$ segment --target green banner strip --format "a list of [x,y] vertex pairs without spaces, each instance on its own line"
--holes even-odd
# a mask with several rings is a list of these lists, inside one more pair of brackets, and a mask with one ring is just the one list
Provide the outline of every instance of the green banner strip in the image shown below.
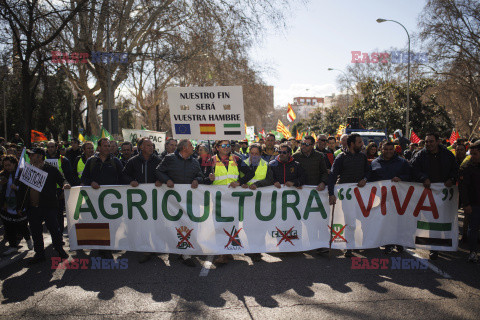
[[450,223],[437,223],[431,222],[417,221],[417,228],[420,229],[438,231],[451,231],[452,227],[452,224]]
[[224,124],[224,127],[227,128],[240,128],[241,125],[239,124]]

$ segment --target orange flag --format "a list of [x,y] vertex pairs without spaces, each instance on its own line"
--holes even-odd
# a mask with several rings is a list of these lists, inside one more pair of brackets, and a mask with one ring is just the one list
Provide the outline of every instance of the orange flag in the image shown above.
[[35,142],[48,141],[47,137],[42,133],[38,131],[32,130],[31,131],[31,142]]

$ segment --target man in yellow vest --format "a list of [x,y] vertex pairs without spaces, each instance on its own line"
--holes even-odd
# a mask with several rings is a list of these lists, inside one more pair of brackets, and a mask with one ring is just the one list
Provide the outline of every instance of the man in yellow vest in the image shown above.
[[90,157],[94,155],[94,146],[93,142],[89,141],[87,141],[83,143],[82,147],[83,153],[82,155],[77,157],[75,161],[74,170],[75,168],[75,176],[80,180],[85,167],[85,165],[87,161]]
[[[208,176],[213,185],[227,185],[233,188],[245,184],[253,178],[255,174],[253,170],[242,160],[231,152],[231,148],[230,141],[226,140],[216,141],[215,147],[217,151],[217,155],[215,155],[213,163],[213,172]],[[224,264],[228,263],[229,259],[233,260],[233,256],[231,255],[221,255],[216,259],[214,260],[214,264]],[[240,173],[243,173],[243,177],[240,177]]]
[[255,174],[253,178],[245,184],[242,185],[243,188],[249,188],[254,191],[257,187],[263,187],[273,185],[273,173],[265,160],[262,159],[261,154],[261,146],[258,144],[252,144],[249,149],[249,158],[244,161],[252,170]]

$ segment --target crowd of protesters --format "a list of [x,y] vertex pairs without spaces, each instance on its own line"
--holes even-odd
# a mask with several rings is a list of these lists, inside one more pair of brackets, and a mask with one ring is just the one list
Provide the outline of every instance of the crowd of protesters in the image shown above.
[[[480,141],[467,141],[459,139],[451,145],[434,133],[429,133],[418,143],[410,143],[397,130],[395,141],[382,141],[379,146],[371,140],[366,144],[359,134],[342,135],[338,138],[320,134],[317,139],[309,135],[298,141],[293,138],[278,141],[273,133],[250,145],[245,141],[221,140],[211,144],[200,144],[194,147],[189,139],[177,140],[170,138],[165,141],[165,151],[158,155],[153,144],[148,138],[137,139],[136,143],[111,141],[103,137],[96,143],[74,139],[68,143],[51,141],[34,145],[27,153],[30,164],[48,172],[47,180],[41,193],[19,182],[17,168],[25,144],[17,133],[10,143],[0,137],[0,152],[2,159],[0,166],[0,215],[4,228],[4,240],[9,244],[3,255],[10,255],[18,250],[20,241],[25,240],[29,249],[36,252],[30,263],[37,263],[46,260],[43,239],[43,220],[51,235],[54,248],[63,259],[69,257],[63,248],[63,237],[65,204],[63,190],[75,186],[84,185],[97,189],[102,185],[129,185],[134,188],[146,183],[172,188],[177,184],[188,184],[195,189],[199,184],[224,185],[234,188],[248,188],[252,190],[267,186],[301,188],[305,185],[315,186],[318,191],[328,190],[330,204],[335,204],[334,185],[341,183],[357,183],[358,187],[364,187],[366,183],[382,180],[420,182],[428,189],[432,183],[442,183],[448,187],[458,184],[460,192],[460,205],[465,214],[462,240],[468,243],[470,253],[467,261],[478,262],[477,247],[480,219]],[[386,254],[403,251],[403,247],[392,244],[383,249]],[[232,259],[232,255],[220,255],[213,263],[224,264]],[[195,266],[195,260],[190,256],[184,255],[180,257],[188,266]],[[142,252],[138,262],[146,262],[155,254]],[[102,250],[98,253],[103,257],[111,257],[111,251]],[[252,261],[262,260],[261,254],[251,254]],[[430,259],[436,259],[439,253],[431,250]],[[350,258],[353,254],[352,249],[343,253]],[[319,248],[318,253],[325,253],[327,248]]]

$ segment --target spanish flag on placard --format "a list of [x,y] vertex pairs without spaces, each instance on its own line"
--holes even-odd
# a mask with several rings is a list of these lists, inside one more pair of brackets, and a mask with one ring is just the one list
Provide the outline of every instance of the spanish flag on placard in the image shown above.
[[296,115],[291,106],[289,102],[288,106],[287,115],[287,119],[291,122],[292,122],[296,119]]
[[110,231],[108,223],[75,223],[75,228],[77,240],[77,245],[91,245],[106,246],[110,246]]

